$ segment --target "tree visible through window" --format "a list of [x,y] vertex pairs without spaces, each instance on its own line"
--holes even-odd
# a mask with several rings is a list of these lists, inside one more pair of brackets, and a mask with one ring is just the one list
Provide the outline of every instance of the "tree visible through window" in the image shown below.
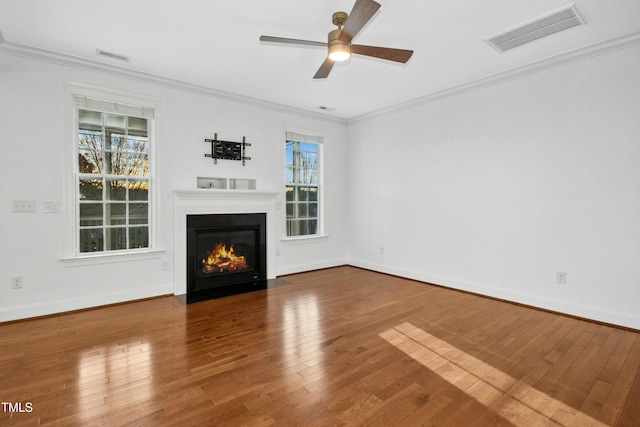
[[286,208],[287,236],[302,236],[319,234],[319,151],[320,143],[300,141],[287,138],[286,145]]
[[149,161],[149,119],[121,114],[77,108],[78,200],[77,206],[78,246],[78,253],[113,251],[146,248],[150,247],[150,217],[149,192],[150,188]]

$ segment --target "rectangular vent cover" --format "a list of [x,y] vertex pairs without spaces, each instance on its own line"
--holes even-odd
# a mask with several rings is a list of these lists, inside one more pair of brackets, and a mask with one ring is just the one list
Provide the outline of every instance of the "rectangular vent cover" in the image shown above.
[[100,49],[96,49],[96,54],[103,57],[119,61],[128,62],[129,62],[130,58],[126,56],[110,52],[104,51]]
[[484,40],[500,52],[503,52],[544,37],[578,26],[583,25],[586,23],[579,13],[574,4],[567,7],[536,19],[532,21]]

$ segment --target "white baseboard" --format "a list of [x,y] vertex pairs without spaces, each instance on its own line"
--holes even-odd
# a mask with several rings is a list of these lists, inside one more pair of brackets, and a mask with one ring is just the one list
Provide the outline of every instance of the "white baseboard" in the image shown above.
[[72,298],[5,308],[0,308],[0,322],[10,321],[66,312],[71,311],[119,303],[169,294],[173,294],[173,284],[165,284],[160,286],[140,289],[136,289],[124,292],[115,292],[83,297]]
[[509,289],[493,287],[481,284],[459,281],[427,274],[354,259],[349,259],[348,264],[352,266],[397,276],[415,280],[495,298],[578,317],[611,324],[640,330],[640,316],[636,314],[616,311],[597,307],[558,300],[540,295],[513,291]]
[[[640,330],[640,316],[636,314],[617,311],[597,307],[557,300],[539,295],[513,291],[508,289],[494,287],[444,278],[423,273],[355,259],[338,259],[334,260],[283,267],[278,267],[277,276],[347,265],[397,276],[482,295],[592,320]],[[173,284],[169,283],[160,286],[133,290],[125,292],[117,292],[38,303],[6,308],[0,308],[0,322],[17,320],[130,301],[164,295],[173,294],[174,288]]]
[[280,266],[277,267],[277,276],[299,273],[309,271],[342,266],[348,264],[344,258],[339,259],[326,261],[314,263],[300,264],[299,265],[287,266],[284,267]]

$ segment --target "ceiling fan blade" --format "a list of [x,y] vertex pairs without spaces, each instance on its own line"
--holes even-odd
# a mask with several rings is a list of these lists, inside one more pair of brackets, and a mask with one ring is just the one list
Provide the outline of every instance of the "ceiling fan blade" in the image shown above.
[[328,58],[327,57],[316,73],[313,78],[316,79],[320,79],[328,77],[329,74],[334,65],[334,61],[333,61]]
[[413,53],[413,50],[398,49],[374,46],[358,45],[352,45],[351,48],[352,53],[369,56],[401,63],[406,63],[411,57]]
[[281,43],[302,45],[315,46],[326,47],[328,43],[324,42],[310,41],[306,40],[287,38],[268,36],[262,35],[260,37],[260,41],[269,42]]
[[340,40],[344,42],[349,43],[367,23],[381,6],[380,4],[372,0],[356,0],[353,9],[349,15],[340,35]]

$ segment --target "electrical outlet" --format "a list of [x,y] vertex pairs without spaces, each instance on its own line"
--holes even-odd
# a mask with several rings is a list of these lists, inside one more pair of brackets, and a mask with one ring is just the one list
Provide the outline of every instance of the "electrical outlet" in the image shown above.
[[384,246],[381,246],[379,250],[380,252],[380,254],[384,254],[385,252]]
[[566,272],[557,272],[556,275],[556,280],[558,284],[566,284]]
[[162,269],[164,270],[168,270],[169,268],[169,261],[167,260],[162,260]]
[[55,201],[44,201],[43,204],[43,213],[55,213],[59,212],[59,202]]
[[22,289],[23,287],[23,277],[21,276],[12,276],[11,279],[11,288],[14,289]]

